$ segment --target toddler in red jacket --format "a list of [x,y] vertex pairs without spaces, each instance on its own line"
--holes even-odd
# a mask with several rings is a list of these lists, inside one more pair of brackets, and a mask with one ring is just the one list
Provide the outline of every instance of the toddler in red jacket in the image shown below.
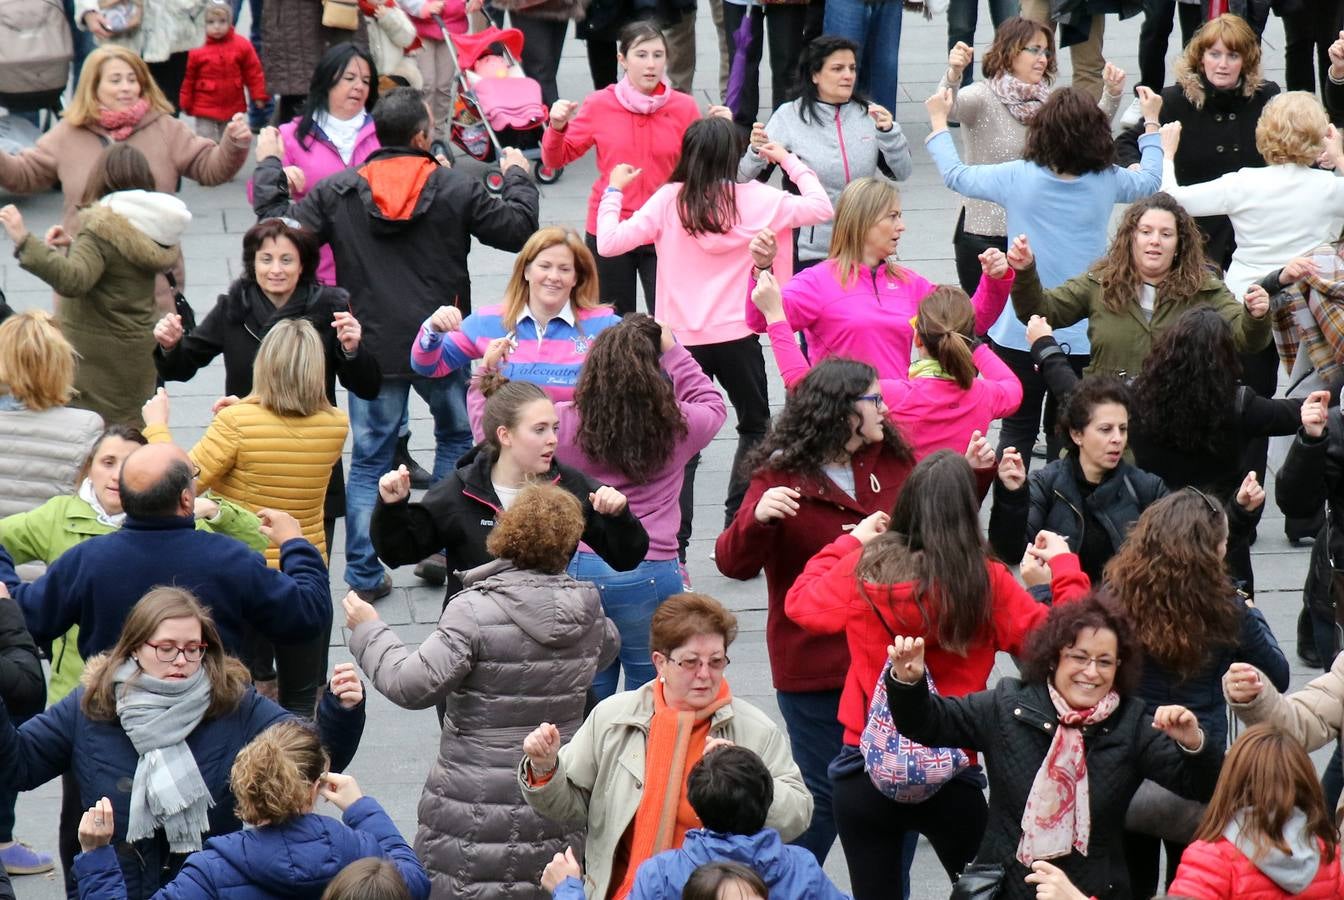
[[233,28],[233,10],[229,0],[209,0],[205,10],[206,44],[189,52],[186,72],[179,98],[181,110],[195,117],[197,134],[217,142],[221,140],[225,127],[234,115],[247,110],[244,85],[256,109],[264,108],[268,101],[263,70],[257,54],[250,42]]

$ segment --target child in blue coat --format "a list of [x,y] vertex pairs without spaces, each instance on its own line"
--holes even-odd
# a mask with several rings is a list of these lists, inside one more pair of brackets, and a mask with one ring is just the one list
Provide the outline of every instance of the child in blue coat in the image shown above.
[[[190,898],[226,898],[230,900],[258,900],[279,897],[320,899],[328,883],[350,863],[366,857],[387,858],[398,870],[412,900],[427,900],[430,889],[429,879],[416,856],[380,805],[362,794],[353,777],[329,772],[329,761],[315,729],[307,723],[289,719],[266,730],[238,753],[230,773],[239,817],[253,828],[209,839],[204,849],[189,856],[176,878],[155,894],[156,900],[186,900]],[[126,888],[111,840],[113,829],[111,802],[106,797],[85,813],[78,829],[82,851],[73,864],[81,900],[125,900]],[[320,795],[342,810],[342,822],[312,811]]]

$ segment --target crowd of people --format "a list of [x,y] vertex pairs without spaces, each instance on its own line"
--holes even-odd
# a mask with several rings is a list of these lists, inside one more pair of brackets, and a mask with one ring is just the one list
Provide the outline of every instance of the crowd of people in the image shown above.
[[[722,45],[722,105],[701,106],[688,91],[695,64],[695,4],[559,0],[379,0],[306,4],[252,0],[252,41],[234,31],[238,4],[209,0],[193,13],[137,0],[75,0],[68,13],[78,38],[69,103],[31,149],[0,153],[0,189],[63,192],[62,223],[32,234],[17,202],[0,209],[18,264],[52,288],[51,310],[0,308],[0,897],[13,897],[9,877],[61,869],[69,898],[308,897],[336,900],[907,897],[922,834],[957,898],[1341,897],[1344,536],[1344,137],[1344,4],[1312,16],[1286,2],[1288,90],[1265,79],[1257,2],[1223,13],[1169,0],[1145,3],[1138,86],[1101,54],[1107,3],[990,2],[993,42],[974,49],[976,0],[951,0],[946,69],[931,97],[922,151],[894,120],[901,0],[712,4]],[[361,751],[369,687],[403,710],[436,710],[440,738],[409,841],[344,770]],[[200,318],[185,297],[183,175],[207,186],[231,183],[254,153],[239,276]],[[1311,543],[1295,652],[1324,674],[1290,694],[1288,657],[1256,601],[1252,556],[1270,477],[1292,539]],[[723,602],[691,587],[687,549],[709,529],[718,572],[744,582],[764,573],[764,653],[782,723],[731,689],[727,672],[740,624]],[[961,201],[952,247],[958,284],[936,284],[900,262],[903,182],[922,152]],[[386,618],[392,568],[407,566],[445,592],[437,627],[416,647]],[[196,445],[176,444],[172,392],[222,356],[225,389]],[[721,524],[693,521],[699,463],[733,410],[736,435]],[[539,188],[593,149],[597,162],[584,222],[551,224]],[[595,90],[579,103],[561,98],[555,77],[570,20],[580,20]],[[529,129],[484,108],[497,76],[535,83],[540,114]],[[472,241],[515,255],[503,295],[472,301]],[[15,821],[16,794],[60,779],[59,822]],[[434,462],[423,469],[409,451],[409,392],[431,410]],[[332,598],[330,560],[342,518],[346,592]],[[1162,60],[1177,11],[1184,44],[1169,86]],[[772,417],[763,334],[787,392]],[[490,132],[486,175],[457,157],[477,156],[468,127]],[[849,876],[842,892],[822,869],[838,838]],[[773,105],[762,116],[758,66],[768,43]],[[1073,46],[1073,85],[1057,84],[1062,45]],[[330,664],[336,624],[354,661]],[[1267,472],[1271,437],[1288,448],[1279,472]],[[1319,778],[1307,753],[1336,746]],[[994,677],[1000,653],[1012,657],[1018,677]]]

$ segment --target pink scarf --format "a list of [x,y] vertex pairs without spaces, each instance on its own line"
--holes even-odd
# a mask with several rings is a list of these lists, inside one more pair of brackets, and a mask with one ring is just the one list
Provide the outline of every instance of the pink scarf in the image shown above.
[[651,94],[646,94],[631,85],[628,73],[615,84],[615,96],[619,103],[628,111],[635,114],[650,115],[660,109],[670,100],[672,89],[670,80],[665,74],[661,83],[662,90]]
[[1090,835],[1090,800],[1084,741],[1080,726],[1094,724],[1108,718],[1120,704],[1119,694],[1111,690],[1094,708],[1081,710],[1071,708],[1052,685],[1047,685],[1059,722],[1045,759],[1035,775],[1021,821],[1023,835],[1017,849],[1017,860],[1029,868],[1034,860],[1055,858],[1068,855],[1073,850],[1087,856]]
[[129,107],[121,110],[113,110],[101,106],[98,111],[98,124],[114,141],[123,141],[129,137],[149,109],[149,102],[142,97]]
[[1050,93],[1050,87],[1043,82],[1032,84],[1023,81],[1010,74],[1005,72],[988,81],[988,87],[995,96],[1008,110],[1013,117],[1024,124],[1029,123]]

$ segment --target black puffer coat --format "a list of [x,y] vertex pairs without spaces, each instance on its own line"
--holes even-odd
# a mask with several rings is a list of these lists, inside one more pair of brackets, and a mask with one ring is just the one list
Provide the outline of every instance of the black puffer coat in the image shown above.
[[[1029,870],[1015,859],[1022,833],[1021,820],[1031,786],[1052,742],[1057,716],[1045,685],[1005,677],[992,689],[957,698],[930,695],[925,681],[908,686],[887,678],[889,704],[895,724],[905,736],[929,746],[959,746],[982,752],[990,788],[988,823],[975,862],[1004,865],[1006,874],[998,897],[1003,900],[1035,898],[1035,888],[1024,881]],[[1131,896],[1122,843],[1124,815],[1139,785],[1147,778],[1191,800],[1209,801],[1222,763],[1223,745],[1206,738],[1199,753],[1188,753],[1152,725],[1152,717],[1144,712],[1142,699],[1127,696],[1107,720],[1083,728],[1089,784],[1091,832],[1088,855],[1076,853],[1052,860],[1084,894],[1104,900],[1127,900]]]
[[1340,612],[1337,596],[1344,591],[1344,576],[1340,576],[1340,590],[1335,590],[1336,576],[1332,559],[1344,566],[1344,420],[1337,405],[1329,410],[1326,433],[1320,438],[1310,438],[1299,430],[1276,480],[1276,502],[1286,517],[1312,519],[1328,501],[1328,514],[1313,545],[1304,589],[1305,601],[1314,616],[1325,621],[1340,622]]

